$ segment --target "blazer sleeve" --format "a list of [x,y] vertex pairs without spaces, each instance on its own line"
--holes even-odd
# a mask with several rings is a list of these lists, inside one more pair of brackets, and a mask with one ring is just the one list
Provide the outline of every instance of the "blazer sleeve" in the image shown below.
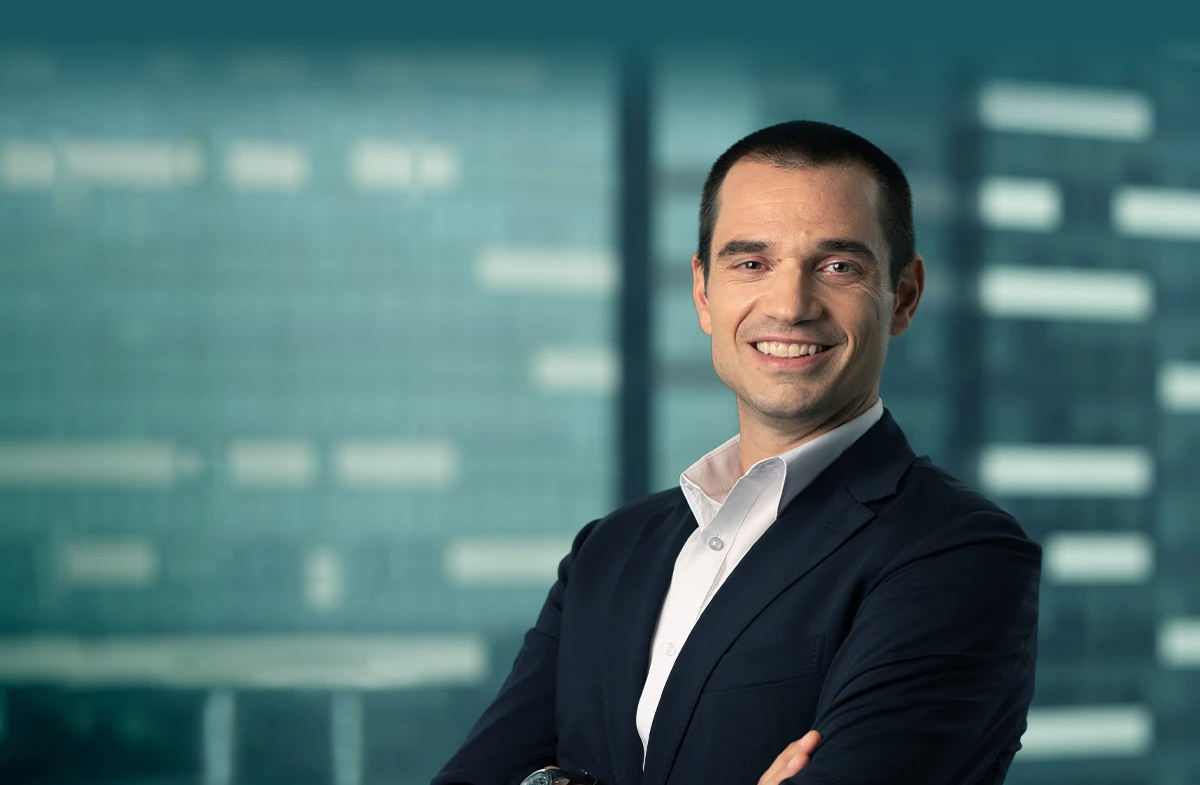
[[432,781],[432,785],[507,785],[519,783],[534,770],[555,763],[557,740],[555,721],[557,659],[562,605],[573,563],[583,543],[598,521],[592,521],[579,532],[568,555],[561,560],[556,581],[550,590],[536,623],[526,634],[511,671],[495,698],[471,730],[460,748]]
[[1012,519],[998,512],[975,512],[944,531],[928,536],[868,591],[832,664],[821,694],[814,726],[824,737],[808,766],[788,781],[797,785],[956,785],[1001,782],[1024,731],[1033,688],[1041,552]]

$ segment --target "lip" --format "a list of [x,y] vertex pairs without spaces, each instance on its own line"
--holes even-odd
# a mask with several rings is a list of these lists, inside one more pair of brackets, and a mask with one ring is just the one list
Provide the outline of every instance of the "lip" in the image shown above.
[[[785,358],[762,354],[752,342],[748,347],[758,359],[771,368],[782,370],[801,370],[813,367],[820,363],[835,349],[836,345],[814,355],[809,355]],[[797,341],[788,341],[794,343]]]
[[778,336],[767,335],[763,336],[756,336],[747,342],[752,346],[760,342],[775,342],[787,344],[814,344],[819,345],[830,346],[833,344],[827,344],[821,340],[806,338],[799,338],[792,336]]

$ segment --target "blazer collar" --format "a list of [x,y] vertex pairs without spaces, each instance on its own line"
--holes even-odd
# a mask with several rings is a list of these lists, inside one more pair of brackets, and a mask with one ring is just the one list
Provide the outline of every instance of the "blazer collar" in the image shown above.
[[632,553],[610,607],[610,625],[605,638],[611,645],[605,694],[606,716],[618,785],[664,785],[705,682],[719,660],[746,627],[775,598],[819,564],[876,515],[867,505],[893,494],[915,457],[899,427],[886,410],[881,419],[787,506],[731,574],[699,618],[672,669],[656,712],[642,771],[641,746],[635,723],[636,708],[646,676],[651,638],[678,552],[694,523],[682,500],[660,526],[648,527]]
[[648,670],[650,647],[662,604],[671,579],[676,558],[688,536],[696,527],[695,519],[680,493],[674,506],[647,521],[621,570],[610,604],[604,634],[603,717],[615,785],[639,785],[642,777],[643,747],[636,725],[636,711]]
[[900,481],[916,457],[903,432],[886,408],[880,420],[840,456],[834,465],[840,468],[846,487],[859,503],[866,504],[888,497],[895,493]]

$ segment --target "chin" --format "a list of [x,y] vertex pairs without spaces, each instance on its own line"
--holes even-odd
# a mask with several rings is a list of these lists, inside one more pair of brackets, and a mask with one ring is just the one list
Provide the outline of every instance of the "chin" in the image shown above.
[[761,401],[752,402],[752,407],[761,414],[772,419],[797,421],[813,419],[828,414],[828,408],[823,401],[806,400],[802,401],[783,401],[779,400]]

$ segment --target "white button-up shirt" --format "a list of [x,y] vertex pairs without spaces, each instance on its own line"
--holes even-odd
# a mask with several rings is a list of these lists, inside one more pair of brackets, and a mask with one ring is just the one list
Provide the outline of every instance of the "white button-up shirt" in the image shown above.
[[680,475],[680,486],[699,526],[684,543],[676,560],[670,585],[661,610],[650,652],[650,666],[636,712],[636,722],[645,752],[655,712],[674,662],[699,617],[735,567],[792,500],[882,417],[883,403],[879,400],[866,412],[836,428],[786,453],[759,461],[742,476],[738,435],[704,456]]

